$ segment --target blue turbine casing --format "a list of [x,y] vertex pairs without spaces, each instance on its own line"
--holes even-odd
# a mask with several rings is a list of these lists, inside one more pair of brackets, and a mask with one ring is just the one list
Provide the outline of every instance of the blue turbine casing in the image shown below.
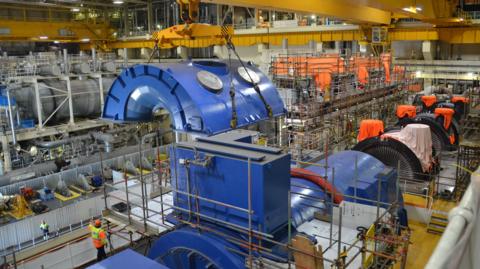
[[[396,193],[399,189],[396,184],[397,180],[397,174],[396,170],[385,165],[380,161],[371,155],[357,151],[342,151],[331,155],[331,156],[316,163],[320,166],[310,166],[305,168],[322,176],[326,176],[330,183],[333,178],[334,185],[338,191],[345,195],[354,196],[355,192],[355,185],[357,190],[357,197],[376,201],[378,198],[378,192],[380,191],[380,201],[384,203],[391,203],[397,200],[403,202],[401,193]],[[356,200],[357,203],[372,205],[377,205],[368,201]],[[347,201],[354,201],[354,199],[347,197],[343,199]],[[357,173],[355,170],[355,162],[357,162]],[[381,190],[379,188],[378,180],[381,180],[380,186]],[[324,169],[327,162],[328,168]],[[355,184],[355,178],[357,179]]]
[[[223,132],[231,129],[230,122],[232,118],[232,106],[230,94],[231,77],[235,91],[235,98],[238,121],[237,127],[249,125],[269,118],[267,110],[252,85],[241,78],[237,71],[241,65],[240,61],[233,60],[229,68],[226,63],[219,61],[190,61],[177,63],[138,65],[125,69],[113,83],[106,98],[102,118],[119,122],[128,122],[151,121],[153,111],[162,107],[169,111],[174,129],[178,131],[201,133],[211,135]],[[275,87],[266,76],[261,73],[255,66],[245,63],[249,69],[255,71],[260,80],[258,84],[260,90],[266,101],[271,107],[274,117],[285,113],[284,104]],[[216,75],[223,82],[223,89],[217,92],[212,91],[204,87],[197,79],[197,73],[203,70],[208,71]]]
[[[198,142],[179,143],[173,148],[170,156],[174,156],[171,163],[172,171],[172,186],[176,186],[177,190],[198,195],[202,197],[244,209],[248,209],[248,159],[250,159],[251,175],[251,207],[253,211],[252,220],[252,225],[257,230],[271,234],[285,226],[288,220],[288,192],[290,188],[290,155],[283,153],[280,149],[270,148],[242,142],[238,132],[249,132],[237,130],[238,131],[222,134],[207,138],[198,138]],[[188,195],[173,191],[175,205],[186,210],[197,211],[197,202],[201,214],[218,220],[225,221],[244,227],[248,227],[248,216],[247,212],[199,199],[190,198],[188,202]],[[191,160],[204,160],[208,155],[213,156],[210,163],[206,166],[196,165]],[[188,218],[187,213],[183,213],[183,218]],[[186,162],[192,162],[187,167]]]
[[223,237],[209,232],[200,231],[186,226],[180,228],[166,234],[155,241],[149,251],[148,257],[171,268],[200,269],[208,268],[213,269],[238,269],[245,268],[245,258],[241,255],[242,249],[237,245],[230,242]]
[[[355,188],[357,188],[357,197],[370,200],[377,201],[378,195],[379,179],[381,184],[380,197],[380,202],[390,204],[398,199],[403,207],[403,198],[397,185],[397,171],[385,165],[377,159],[370,155],[359,151],[342,151],[330,155],[327,160],[323,159],[314,164],[305,168],[321,176],[326,178],[331,184],[333,176],[333,171],[335,171],[334,180],[334,185],[337,190],[344,195],[355,196]],[[323,211],[327,214],[332,206],[316,199],[326,199],[330,200],[331,196],[326,194],[322,188],[314,183],[304,179],[291,177],[291,189],[292,193],[291,197],[292,226],[297,227],[303,223],[312,220],[316,211]],[[359,204],[376,205],[376,202],[369,201],[344,197],[345,201],[354,201]],[[355,174],[355,160],[357,160],[357,174]],[[327,161],[329,168],[325,170],[325,165]],[[357,181],[355,184],[355,177],[357,177]],[[383,204],[382,207],[389,207]]]

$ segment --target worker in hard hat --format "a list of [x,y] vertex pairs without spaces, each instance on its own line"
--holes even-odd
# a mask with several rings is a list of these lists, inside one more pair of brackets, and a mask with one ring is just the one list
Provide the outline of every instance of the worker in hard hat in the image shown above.
[[48,222],[47,224],[45,220],[42,220],[41,225],[40,223],[40,228],[43,234],[43,238],[44,240],[48,240],[49,238],[49,227]]
[[96,220],[91,222],[89,226],[89,230],[91,231],[91,235],[94,247],[97,249],[97,261],[100,261],[106,258],[105,246],[107,245],[107,237],[106,233],[101,227],[102,224],[100,219],[96,219]]

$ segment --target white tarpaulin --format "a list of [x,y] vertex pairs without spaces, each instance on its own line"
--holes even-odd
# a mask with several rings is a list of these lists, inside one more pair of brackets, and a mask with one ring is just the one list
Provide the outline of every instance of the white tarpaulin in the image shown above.
[[428,125],[420,124],[409,124],[399,131],[392,131],[383,135],[400,141],[409,147],[415,154],[422,164],[422,168],[424,172],[428,172],[431,167],[433,163],[432,150],[432,140],[431,133],[430,129]]

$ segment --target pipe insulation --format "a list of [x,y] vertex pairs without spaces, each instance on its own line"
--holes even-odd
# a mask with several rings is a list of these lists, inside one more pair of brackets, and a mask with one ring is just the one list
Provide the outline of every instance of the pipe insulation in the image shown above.
[[[70,80],[71,85],[73,105],[73,113],[75,117],[100,117],[101,111],[99,94],[100,92],[98,80],[94,79],[85,79],[83,80]],[[46,119],[50,115],[60,106],[65,99],[67,95],[61,91],[67,92],[67,81],[51,79],[39,83],[39,93],[42,105],[41,107],[42,119]],[[37,120],[38,116],[38,112],[36,105],[35,91],[33,85],[30,84],[26,86],[15,88],[11,91],[12,97],[16,99],[20,111],[23,119],[33,119]],[[69,118],[69,110],[68,103],[64,102],[49,122],[61,121]],[[106,94],[113,82],[113,78],[104,77],[102,80],[103,84],[104,94]]]

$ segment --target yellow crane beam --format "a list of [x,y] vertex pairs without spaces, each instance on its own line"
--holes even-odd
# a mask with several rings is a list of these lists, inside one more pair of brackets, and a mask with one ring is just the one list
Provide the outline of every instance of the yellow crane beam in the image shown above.
[[0,41],[24,41],[47,42],[57,41],[62,42],[91,42],[112,40],[113,38],[114,29],[106,24],[90,24],[78,22],[49,22],[27,21],[0,20]]
[[[355,29],[324,31],[289,32],[279,33],[258,33],[234,34],[231,41],[237,46],[250,46],[263,43],[267,43],[271,45],[281,45],[284,38],[288,39],[290,45],[305,45],[312,40],[317,42],[340,41],[365,41],[366,37],[370,35],[369,29]],[[480,43],[480,27],[473,27],[467,28],[457,27],[455,28],[434,28],[422,29],[400,28],[392,28],[388,30],[388,41],[434,41],[439,40],[454,44],[471,44]],[[140,40],[125,40],[107,41],[106,46],[110,49],[133,48],[153,48],[155,44],[154,40],[138,39]],[[171,47],[180,46],[195,48],[206,47],[216,45],[217,41],[207,37],[201,37],[193,39],[182,39],[174,40]],[[89,44],[82,44],[82,49],[87,49],[92,46]]]
[[379,9],[361,5],[361,1],[353,1],[350,3],[344,0],[290,0],[264,0],[260,1],[256,0],[207,0],[201,2],[208,3],[213,3],[227,5],[247,7],[254,7],[258,8],[282,11],[298,12],[335,17],[358,23],[389,25],[391,21],[391,12]]

